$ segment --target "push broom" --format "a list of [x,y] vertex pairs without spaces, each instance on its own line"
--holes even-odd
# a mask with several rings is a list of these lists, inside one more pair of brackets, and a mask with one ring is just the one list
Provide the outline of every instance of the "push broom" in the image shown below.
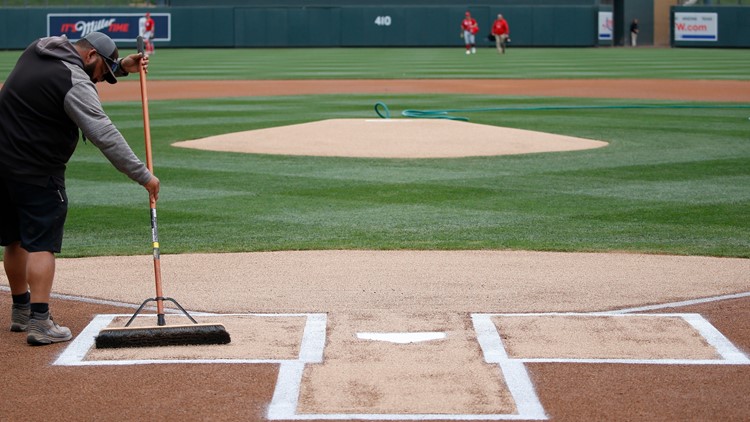
[[[199,324],[178,302],[171,298],[163,297],[161,281],[160,254],[157,225],[156,201],[150,197],[150,209],[153,250],[156,297],[147,299],[143,302],[124,327],[103,329],[95,339],[96,348],[158,347],[156,346],[226,344],[230,342],[230,335],[222,324]],[[146,154],[146,164],[149,170],[153,173],[150,129],[145,69],[141,65],[140,70],[140,85],[142,101]],[[146,304],[155,301],[157,309],[157,326],[149,326],[129,327],[144,308]],[[193,323],[180,325],[166,325],[164,306],[165,300],[172,303]],[[142,36],[137,37],[137,48],[140,53],[144,52]]]

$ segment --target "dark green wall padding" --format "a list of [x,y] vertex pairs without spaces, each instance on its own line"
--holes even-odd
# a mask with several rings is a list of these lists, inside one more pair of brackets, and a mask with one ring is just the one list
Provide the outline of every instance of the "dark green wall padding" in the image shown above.
[[[467,7],[463,6],[393,6],[244,7],[177,7],[148,9],[153,13],[171,13],[171,41],[158,43],[163,47],[403,47],[417,46],[432,47],[461,46],[460,25]],[[592,5],[560,6],[485,6],[468,6],[481,29],[477,37],[477,45],[490,45],[487,35],[497,14],[502,12],[511,25],[512,41],[515,46],[597,46],[597,7]],[[2,8],[0,12],[0,49],[23,49],[34,39],[47,35],[46,21],[48,13],[92,13],[91,8]],[[141,13],[146,11],[136,8],[98,8],[95,13]]]
[[[492,45],[487,38],[491,25],[498,13],[502,13],[510,23],[512,44],[516,47],[583,47],[600,45],[597,32],[599,6],[584,1],[571,5],[520,4],[510,1],[501,5],[471,5],[402,6],[394,5],[372,6],[321,6],[233,7],[229,6],[150,8],[151,13],[171,13],[171,40],[159,42],[159,46],[181,48],[204,47],[224,48],[243,47],[438,47],[463,46],[459,26],[465,11],[469,9],[481,28],[476,40],[479,47]],[[142,13],[147,10],[135,7],[106,8],[0,8],[0,49],[23,49],[33,40],[47,35],[47,13]],[[719,41],[714,43],[685,42],[673,43],[676,47],[750,47],[750,8],[722,6],[694,8],[672,7],[673,11],[715,12],[719,14]],[[651,33],[645,30],[641,42],[648,43]],[[649,20],[644,15],[641,24],[647,27]],[[629,10],[626,16],[640,14],[635,10]],[[134,47],[128,43],[117,43],[124,47]]]

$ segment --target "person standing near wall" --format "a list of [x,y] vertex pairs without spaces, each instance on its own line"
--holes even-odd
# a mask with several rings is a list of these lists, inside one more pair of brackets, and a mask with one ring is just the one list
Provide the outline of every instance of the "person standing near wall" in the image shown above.
[[150,12],[146,12],[145,17],[139,18],[139,35],[141,35],[144,41],[145,54],[150,55],[154,54],[154,49],[153,40],[155,32],[155,23],[153,18],[151,17]]
[[507,22],[504,18],[502,14],[498,14],[496,19],[493,25],[491,33],[495,37],[496,48],[499,54],[505,54],[506,44],[509,39],[509,27]]
[[631,46],[636,48],[637,44],[637,38],[639,31],[638,19],[633,19],[630,26],[630,30]]
[[463,31],[463,36],[467,55],[476,53],[476,41],[475,43],[476,33],[480,30],[476,20],[472,17],[469,11],[467,11],[463,20],[461,24],[461,28]]

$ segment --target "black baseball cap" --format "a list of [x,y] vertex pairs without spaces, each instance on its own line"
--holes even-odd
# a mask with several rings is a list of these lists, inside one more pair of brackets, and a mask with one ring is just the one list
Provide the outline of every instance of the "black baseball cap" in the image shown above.
[[97,32],[91,32],[82,38],[86,39],[104,60],[108,71],[104,76],[105,79],[108,83],[113,84],[118,83],[114,72],[118,69],[119,65],[118,61],[119,53],[116,45],[112,39],[104,33],[96,31]]

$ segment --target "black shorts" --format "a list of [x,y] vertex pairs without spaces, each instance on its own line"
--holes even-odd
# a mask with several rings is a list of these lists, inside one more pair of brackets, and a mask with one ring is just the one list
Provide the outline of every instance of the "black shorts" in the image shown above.
[[57,253],[61,251],[64,224],[67,216],[67,206],[68,200],[64,187],[50,179],[46,187],[29,184],[8,179],[0,175],[0,245],[6,246],[18,241],[27,252],[39,252],[43,251]]

